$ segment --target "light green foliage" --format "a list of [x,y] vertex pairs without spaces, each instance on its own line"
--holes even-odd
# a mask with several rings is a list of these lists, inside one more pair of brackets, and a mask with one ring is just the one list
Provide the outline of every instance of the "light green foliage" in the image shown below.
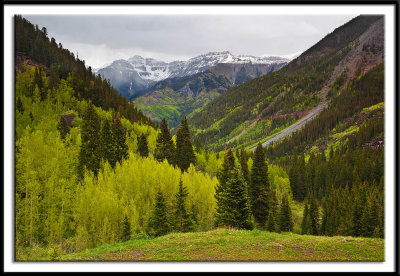
[[[144,230],[153,209],[156,192],[160,189],[166,201],[168,208],[172,209],[172,202],[178,190],[178,185],[180,177],[188,192],[187,202],[189,206],[194,204],[198,211],[200,229],[207,230],[212,227],[215,204],[213,193],[217,180],[195,170],[192,165],[185,174],[181,174],[180,169],[169,165],[166,161],[159,163],[151,157],[141,158],[131,153],[129,158],[122,162],[122,166],[117,163],[114,171],[107,165],[100,171],[97,179],[92,175],[86,174],[83,183],[77,196],[78,207],[75,216],[77,223],[77,229],[81,229],[77,234],[77,241],[82,241],[82,248],[100,244],[106,242],[111,242],[118,238],[117,234],[121,232],[121,227],[124,211],[128,212],[131,226],[133,230]],[[105,229],[102,233],[93,229]],[[104,221],[106,217],[108,221],[107,226]]]
[[268,175],[269,179],[270,187],[274,192],[275,190],[277,200],[280,201],[282,200],[283,194],[286,194],[290,203],[291,201],[292,203],[293,199],[292,191],[291,189],[289,177],[283,168],[277,165],[269,165],[268,168]]
[[69,146],[63,143],[57,131],[46,133],[38,130],[26,135],[17,141],[16,166],[16,229],[17,243],[28,244],[43,242],[54,243],[61,243],[66,235],[71,232],[72,212],[74,207],[75,187],[76,179],[75,174],[79,145],[74,143],[74,139],[70,139],[71,133],[66,136]]

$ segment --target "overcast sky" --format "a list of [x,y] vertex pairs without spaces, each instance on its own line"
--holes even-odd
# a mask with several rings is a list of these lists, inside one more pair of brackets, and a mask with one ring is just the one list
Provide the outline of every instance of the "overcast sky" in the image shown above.
[[67,15],[24,15],[31,23],[36,24],[41,28],[46,26],[49,37],[53,37],[66,48],[73,52],[79,54],[79,58],[85,60],[86,64],[96,68],[100,67],[117,59],[127,59],[135,55],[149,57],[168,62],[175,60],[186,60],[192,57],[212,51],[229,51],[235,55],[246,55],[263,56],[267,55],[290,56],[302,53],[336,28],[351,20],[357,15],[326,15],[322,16],[310,15],[222,15],[218,16],[214,15],[134,15],[130,16],[118,15],[87,15],[83,16]]

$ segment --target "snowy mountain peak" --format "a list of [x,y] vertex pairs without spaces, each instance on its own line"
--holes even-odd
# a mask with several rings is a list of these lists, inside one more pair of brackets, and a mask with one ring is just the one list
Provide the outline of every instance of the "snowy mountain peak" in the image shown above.
[[[155,59],[143,57],[139,55],[135,55],[127,60],[120,59],[116,60],[106,67],[96,70],[96,72],[106,78],[110,78],[111,83],[121,83],[123,79],[126,84],[126,89],[133,93],[135,85],[140,82],[141,88],[148,86],[152,83],[160,81],[169,78],[183,77],[192,75],[206,71],[220,64],[244,65],[249,64],[271,66],[277,66],[282,67],[291,60],[279,57],[257,57],[250,55],[234,55],[228,51],[222,51],[220,52],[211,52],[194,57],[184,61],[177,61],[169,62],[159,61]],[[131,82],[134,75],[135,83]]]

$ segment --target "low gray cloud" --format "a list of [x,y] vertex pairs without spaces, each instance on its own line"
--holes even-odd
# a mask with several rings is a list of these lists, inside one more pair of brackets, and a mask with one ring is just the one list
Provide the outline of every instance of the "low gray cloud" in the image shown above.
[[245,54],[258,56],[269,55],[278,55],[283,56],[301,52],[306,50],[336,28],[351,20],[357,15],[326,15],[322,16],[310,15],[199,15],[165,15],[161,16],[147,15],[103,15],[23,15],[32,23],[47,28],[49,37],[53,37],[66,48],[75,53],[88,64],[96,68],[117,59],[126,59],[134,55],[140,55],[166,61],[181,60],[212,51],[229,51],[236,55]]

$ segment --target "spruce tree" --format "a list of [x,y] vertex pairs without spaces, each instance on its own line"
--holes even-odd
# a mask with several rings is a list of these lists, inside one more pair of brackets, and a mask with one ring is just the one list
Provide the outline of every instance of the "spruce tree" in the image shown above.
[[267,230],[271,232],[275,232],[279,231],[279,228],[277,223],[277,219],[278,211],[276,195],[275,191],[271,190],[270,189],[270,193],[269,197],[270,201],[269,200],[270,205],[267,223]]
[[113,160],[112,167],[114,167],[116,163],[116,162],[120,162],[128,157],[128,147],[126,143],[126,131],[121,122],[118,114],[114,116],[112,126],[113,140],[113,144],[114,156],[115,160]]
[[130,239],[131,232],[131,228],[127,215],[125,215],[123,223],[123,224],[122,241],[126,241]]
[[293,223],[291,211],[288,199],[285,192],[282,199],[280,214],[279,217],[279,227],[281,231],[286,232],[293,231]]
[[160,162],[162,162],[165,158],[170,164],[174,164],[175,152],[175,147],[172,138],[172,136],[168,127],[167,121],[163,118],[161,123],[160,126],[160,131],[158,134],[156,143],[156,147],[154,155],[156,159]]
[[109,120],[105,119],[102,124],[101,133],[101,144],[100,148],[101,154],[101,158],[108,162],[113,168],[114,166],[116,161],[114,149],[113,132],[112,134],[111,124]]
[[240,229],[252,229],[253,225],[251,219],[251,210],[247,193],[247,187],[245,182],[243,178],[240,174],[238,170],[235,170],[234,176],[227,182],[226,193],[226,224],[230,226],[239,228]]
[[100,144],[100,119],[92,103],[90,101],[88,106],[82,117],[81,138],[81,147],[79,155],[78,174],[80,178],[83,177],[83,173],[85,167],[96,175],[99,170],[101,157]]
[[159,190],[156,196],[156,198],[154,208],[151,216],[149,219],[148,226],[147,230],[151,235],[158,236],[164,235],[168,233],[170,229],[170,225],[168,220],[167,211],[167,206],[163,195],[161,191]]
[[179,188],[177,193],[175,196],[176,199],[174,208],[175,210],[174,216],[175,228],[178,232],[187,232],[191,226],[191,219],[188,214],[186,210],[185,204],[185,200],[188,195],[187,188],[183,186],[182,180],[180,180],[179,184]]
[[18,97],[16,105],[18,111],[22,114],[24,113],[24,109],[23,104],[20,97]]
[[138,138],[137,136],[138,147],[138,151],[140,155],[140,156],[144,157],[148,157],[149,153],[148,145],[147,140],[147,138],[145,134],[143,132]]
[[269,208],[268,203],[269,186],[268,171],[268,167],[266,163],[263,148],[260,142],[254,153],[254,160],[253,165],[251,170],[250,187],[250,199],[252,210],[253,215],[256,222],[260,227],[264,227],[267,220]]
[[246,153],[244,149],[242,149],[240,155],[240,160],[241,172],[244,179],[247,185],[248,186],[249,186],[250,180],[249,171],[247,161],[247,157]]
[[319,233],[319,209],[318,204],[314,195],[311,195],[310,198],[311,198],[310,202],[310,206],[309,213],[311,221],[311,234],[314,235],[318,235]]
[[192,141],[190,137],[190,133],[186,117],[184,116],[182,119],[181,123],[176,135],[176,156],[175,160],[176,164],[182,171],[186,171],[189,168],[190,164],[195,164],[196,160],[195,154],[193,148]]
[[57,125],[57,129],[59,130],[61,139],[65,139],[66,135],[69,133],[70,129],[70,128],[64,116],[60,116],[60,118]]
[[227,182],[234,177],[235,169],[235,160],[231,149],[228,149],[225,153],[224,160],[221,171],[217,172],[217,177],[219,181],[215,189],[215,196],[217,204],[216,212],[216,216],[215,225],[224,225],[225,223],[227,211],[226,193],[227,191]]

